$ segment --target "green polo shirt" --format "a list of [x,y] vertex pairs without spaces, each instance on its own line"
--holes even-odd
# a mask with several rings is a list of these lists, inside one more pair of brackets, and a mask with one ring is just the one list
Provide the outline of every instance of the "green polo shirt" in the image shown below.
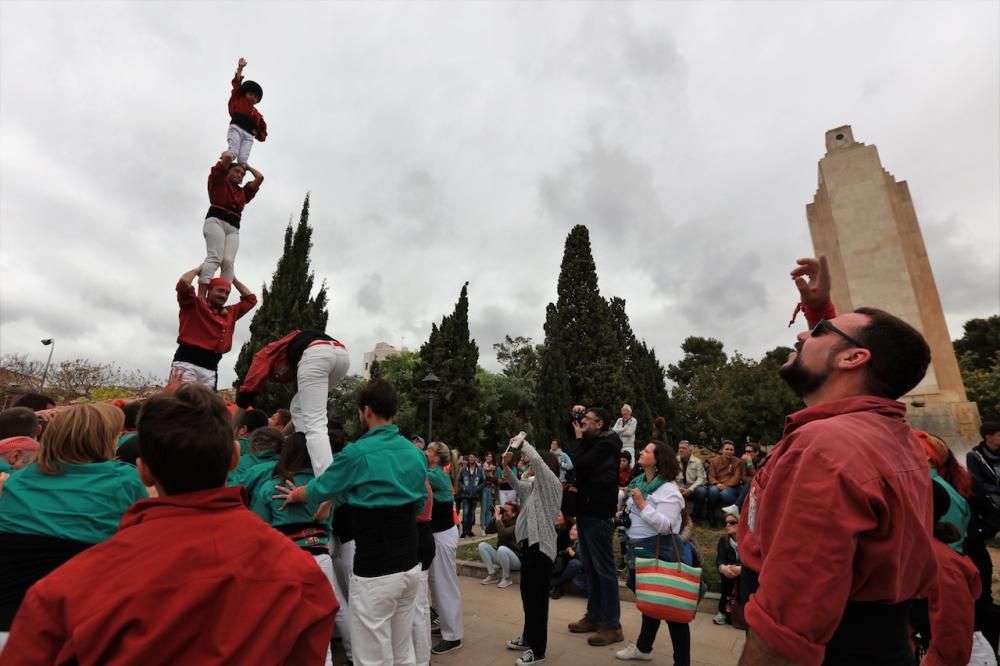
[[440,466],[431,469],[428,473],[428,479],[430,483],[433,495],[433,502],[454,502],[454,497],[452,479]]
[[116,461],[106,461],[84,464],[62,464],[62,473],[53,475],[43,473],[35,462],[10,475],[0,496],[0,533],[27,534],[55,537],[93,544],[99,543],[113,535],[123,514],[136,501],[149,496],[134,466]]
[[241,456],[237,467],[230,471],[227,480],[227,486],[245,485],[249,474],[253,468],[263,463],[269,463],[276,464],[281,455],[277,452],[268,450],[257,453],[249,453]]
[[320,477],[314,479],[306,485],[307,500],[320,502],[336,497],[349,505],[369,509],[396,507],[420,502],[422,506],[426,496],[427,466],[425,454],[400,434],[397,426],[390,424],[371,428],[359,439],[342,450]]
[[266,482],[271,480],[273,473],[278,461],[276,459],[266,461],[251,467],[245,474],[242,479],[242,484],[246,489],[248,497],[252,500],[260,486],[266,485],[269,491],[273,494],[275,484]]
[[0,459],[0,473],[6,472],[7,473],[11,473],[14,471],[13,468],[6,460]]
[[240,453],[241,457],[249,454],[249,437],[242,437],[237,440],[240,446]]
[[[254,494],[251,498],[251,509],[272,526],[278,528],[285,525],[300,524],[313,524],[318,528],[326,529],[327,537],[319,539],[319,543],[309,545],[321,545],[329,542],[329,537],[332,527],[332,510],[326,521],[314,523],[312,518],[322,502],[311,500],[306,503],[288,504],[284,509],[280,508],[284,500],[272,499],[275,485],[279,484],[280,479],[269,476],[266,480],[274,483],[259,483]],[[306,485],[315,478],[311,471],[303,471],[293,476],[295,486]]]

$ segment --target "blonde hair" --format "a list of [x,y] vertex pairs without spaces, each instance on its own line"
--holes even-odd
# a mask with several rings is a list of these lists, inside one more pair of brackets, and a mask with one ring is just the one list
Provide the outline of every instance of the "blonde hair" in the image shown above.
[[124,423],[124,413],[115,406],[105,403],[75,405],[64,411],[58,412],[49,423],[43,435],[37,463],[40,470],[48,474],[61,474],[61,464],[83,464],[115,459],[116,442]]
[[431,451],[437,456],[438,465],[442,467],[447,466],[451,461],[451,452],[445,444],[439,441],[434,441],[427,445],[426,450]]

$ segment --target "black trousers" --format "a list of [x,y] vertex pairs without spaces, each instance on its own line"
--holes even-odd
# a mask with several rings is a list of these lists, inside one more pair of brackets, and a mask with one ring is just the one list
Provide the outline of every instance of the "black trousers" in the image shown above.
[[974,536],[971,531],[965,545],[966,555],[972,560],[980,574],[982,586],[981,594],[975,605],[975,629],[982,632],[995,652],[1000,642],[1000,624],[997,617],[997,610],[993,602],[991,584],[993,569],[992,560],[986,548],[985,540],[980,536]]
[[553,566],[553,561],[543,554],[537,544],[529,547],[527,541],[521,541],[521,552],[520,590],[524,615],[524,623],[522,634],[524,641],[531,649],[536,657],[544,657],[547,646],[547,629],[549,605],[549,595]]

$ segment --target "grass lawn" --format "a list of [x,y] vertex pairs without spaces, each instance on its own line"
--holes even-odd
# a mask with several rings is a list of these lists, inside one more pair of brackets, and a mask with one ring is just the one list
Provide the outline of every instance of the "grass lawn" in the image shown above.
[[[478,542],[474,543],[458,544],[457,550],[456,559],[470,561],[481,561],[478,549]],[[495,547],[496,547],[498,537],[494,536],[485,541]]]

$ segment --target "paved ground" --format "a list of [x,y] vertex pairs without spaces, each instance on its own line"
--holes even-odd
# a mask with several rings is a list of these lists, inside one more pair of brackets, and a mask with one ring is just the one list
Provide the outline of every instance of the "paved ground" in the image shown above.
[[[459,576],[464,608],[465,633],[462,649],[450,654],[433,656],[432,664],[472,664],[480,666],[513,664],[519,653],[505,649],[504,642],[520,633],[523,619],[518,584],[505,589],[482,585],[474,578]],[[622,603],[622,622],[627,642],[608,647],[590,647],[586,641],[587,635],[570,634],[565,625],[583,616],[586,602],[583,598],[573,596],[550,601],[549,642],[545,663],[578,666],[618,664],[613,653],[637,638],[641,618],[632,603]],[[743,645],[743,633],[728,626],[719,627],[713,624],[711,614],[700,612],[692,624],[692,665],[697,666],[723,666],[736,664]],[[663,626],[657,637],[652,664],[672,664],[672,649],[667,629]]]

